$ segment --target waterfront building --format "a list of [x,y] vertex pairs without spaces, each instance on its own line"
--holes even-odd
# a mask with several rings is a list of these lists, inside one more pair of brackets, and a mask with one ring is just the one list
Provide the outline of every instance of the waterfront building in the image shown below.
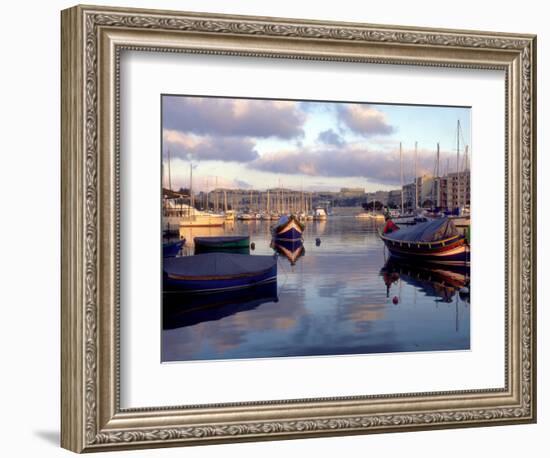
[[355,197],[363,197],[365,196],[365,192],[364,188],[352,188],[344,187],[340,189],[340,197],[344,198]]
[[470,205],[470,171],[466,170],[458,173],[450,173],[444,177],[441,177],[439,182],[440,206],[449,209],[461,208]]
[[414,181],[403,186],[404,206],[408,209],[431,207],[433,202],[437,201],[437,187],[438,179],[430,175],[424,175],[416,178],[416,184]]
[[398,190],[392,190],[388,192],[388,195],[387,206],[395,208],[396,207],[401,208],[401,203],[402,193],[401,189],[396,189]]
[[378,190],[380,191],[370,192],[366,194],[366,198],[369,203],[374,201],[378,202],[384,206],[387,206],[388,204],[389,191],[384,191]]

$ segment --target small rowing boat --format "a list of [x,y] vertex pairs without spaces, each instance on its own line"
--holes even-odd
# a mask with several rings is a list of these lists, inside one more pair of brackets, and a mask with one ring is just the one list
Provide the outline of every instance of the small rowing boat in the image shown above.
[[191,293],[208,293],[233,290],[252,286],[273,281],[277,279],[277,259],[273,256],[267,256],[225,253],[207,253],[193,256],[170,258],[165,259],[163,263],[163,290],[168,291],[185,291]]
[[396,258],[450,265],[470,265],[470,249],[464,236],[460,234],[452,221],[447,218],[441,218],[425,222],[421,222],[406,228],[400,228],[390,220],[386,224],[383,231],[379,235],[392,256]]
[[299,220],[295,215],[291,214],[292,215],[284,215],[280,217],[278,222],[272,229],[273,239],[277,241],[302,241],[302,234],[305,227],[303,223],[299,221]]

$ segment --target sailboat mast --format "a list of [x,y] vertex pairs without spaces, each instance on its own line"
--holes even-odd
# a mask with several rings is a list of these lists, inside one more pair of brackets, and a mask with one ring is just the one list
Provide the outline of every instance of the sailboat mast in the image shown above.
[[218,182],[218,178],[216,175],[215,180],[215,212],[217,213],[219,210],[219,199]]
[[189,186],[190,199],[191,207],[194,208],[194,203],[193,184],[193,178],[192,174],[193,172],[192,161],[190,164],[190,188]]
[[417,143],[415,140],[415,157],[414,170],[415,190],[415,210],[418,209],[418,186],[417,167]]
[[404,203],[403,182],[403,170],[402,149],[402,144],[401,141],[399,145],[400,161],[400,174],[401,194],[401,214],[405,213],[404,212]]
[[440,203],[441,197],[441,191],[440,170],[440,145],[438,141],[437,146],[436,168],[436,170],[437,190],[436,195],[436,207],[440,207],[441,205],[441,201]]
[[206,193],[205,197],[206,201],[206,211],[210,210],[209,209],[209,200],[208,177],[206,177]]
[[168,174],[169,186],[169,190],[172,191],[171,176],[171,158],[170,151],[168,148],[167,152],[168,156]]
[[460,183],[459,166],[460,144],[460,120],[457,120],[457,141],[456,152],[457,156],[456,161],[456,168],[457,186],[456,191],[457,189],[457,201],[456,203],[458,208],[460,208]]
[[464,196],[464,205],[468,204],[467,203],[467,192],[468,188],[466,180],[466,178],[469,168],[468,158],[469,146],[465,144],[465,170],[464,168],[465,173],[465,177]]

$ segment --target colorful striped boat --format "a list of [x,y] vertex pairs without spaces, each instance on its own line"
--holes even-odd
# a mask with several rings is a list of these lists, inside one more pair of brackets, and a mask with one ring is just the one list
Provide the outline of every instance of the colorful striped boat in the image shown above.
[[189,293],[211,293],[251,287],[260,284],[276,281],[277,275],[277,259],[273,256],[267,256],[224,253],[207,253],[198,255],[163,259],[163,291],[185,291]]
[[430,263],[436,263],[448,265],[470,265],[470,248],[464,236],[459,233],[452,221],[447,218],[442,218],[422,223],[406,228],[399,228],[390,219],[386,224],[383,231],[379,233],[380,236],[391,255],[396,258],[414,260],[419,262]]
[[302,234],[305,227],[294,214],[290,215],[284,215],[280,217],[278,222],[272,229],[272,233],[274,241],[299,241],[303,240]]

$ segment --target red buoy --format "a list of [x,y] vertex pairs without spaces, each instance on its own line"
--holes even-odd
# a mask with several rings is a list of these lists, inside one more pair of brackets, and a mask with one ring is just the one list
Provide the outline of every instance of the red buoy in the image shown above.
[[392,300],[393,304],[396,305],[399,303],[399,298],[396,296],[394,296]]

